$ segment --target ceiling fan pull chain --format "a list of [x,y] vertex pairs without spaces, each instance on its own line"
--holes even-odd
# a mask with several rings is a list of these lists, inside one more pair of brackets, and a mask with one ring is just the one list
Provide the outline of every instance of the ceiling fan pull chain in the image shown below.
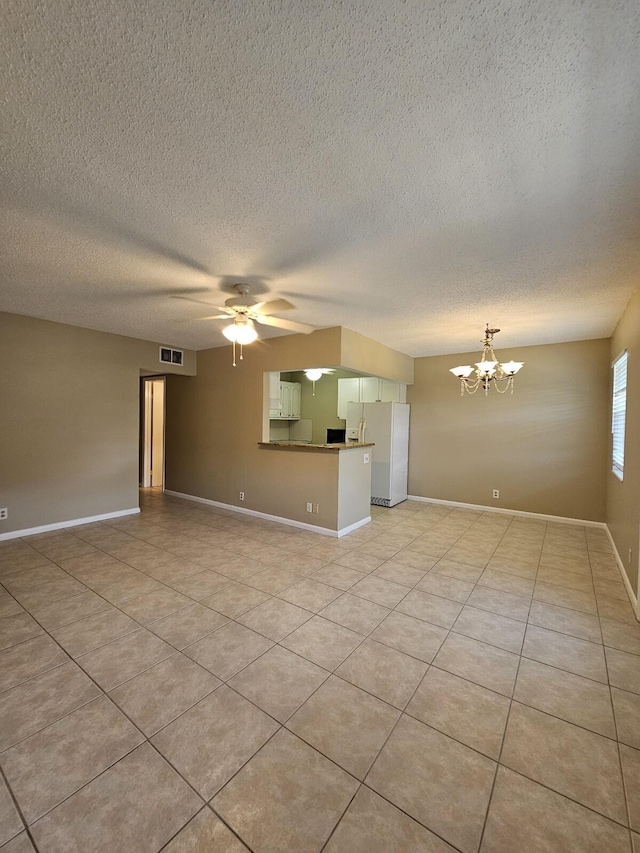
[[236,367],[236,344],[235,339],[232,343],[233,351],[233,367]]
[[243,360],[243,345],[244,344],[240,343],[240,360]]

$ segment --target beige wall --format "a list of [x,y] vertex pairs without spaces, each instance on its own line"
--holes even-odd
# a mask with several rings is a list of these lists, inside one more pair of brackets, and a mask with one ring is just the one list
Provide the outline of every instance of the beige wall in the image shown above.
[[[294,335],[271,339],[246,349],[243,361],[233,368],[230,347],[215,348],[198,353],[198,376],[183,382],[167,377],[166,489],[317,525],[335,528],[337,513],[338,456],[258,448],[258,442],[262,441],[264,372],[285,371],[312,363],[333,364],[340,360],[340,329],[318,330],[309,336]],[[305,505],[308,501],[319,504],[318,515],[306,514]],[[245,503],[239,501],[239,491],[245,491]]]
[[[342,328],[341,357],[340,365],[350,370],[384,378],[407,384],[414,383],[414,358],[385,346],[347,328]],[[327,366],[321,364],[308,366]]]
[[160,365],[158,344],[16,315],[0,314],[0,468],[0,506],[9,508],[9,520],[0,523],[0,534],[32,527],[138,507],[139,379],[141,369],[189,374],[195,372],[196,353],[185,352],[185,368]]
[[[485,399],[482,391],[460,397],[459,382],[448,372],[451,367],[480,360],[479,352],[415,359],[415,384],[408,388],[407,402],[411,404],[409,471],[409,494],[454,501],[603,522],[605,516],[606,460],[609,420],[609,340],[592,341],[520,348],[507,352],[498,352],[498,357],[519,359],[526,363],[516,379],[514,394],[497,395],[493,389]],[[500,500],[492,499],[492,489],[500,489]]]
[[[307,367],[340,365],[343,357],[343,329],[335,328],[316,331],[310,335],[293,335],[271,339],[245,349],[245,359],[233,369],[229,346],[198,352],[198,377],[179,383],[169,376],[167,383],[166,486],[170,490],[338,530],[338,454],[318,454],[258,448],[263,436],[264,402],[264,372],[269,371],[293,371]],[[387,348],[362,338],[362,350],[371,354],[369,369],[365,355],[359,356],[364,371],[396,379],[397,361],[404,363],[405,355],[399,359]],[[318,515],[306,513],[305,502],[319,503]],[[354,359],[354,347],[351,338],[347,358]],[[239,501],[239,491],[245,491],[245,503]],[[316,385],[316,395],[325,380],[324,376]]]
[[[640,540],[640,293],[636,293],[627,307],[612,336],[609,363],[624,351],[628,349],[628,378],[625,435],[625,451],[624,478],[622,482],[611,472],[611,444],[607,448],[606,475],[607,502],[606,507],[606,520],[635,594],[638,594],[638,567]],[[632,552],[629,560],[629,548]]]

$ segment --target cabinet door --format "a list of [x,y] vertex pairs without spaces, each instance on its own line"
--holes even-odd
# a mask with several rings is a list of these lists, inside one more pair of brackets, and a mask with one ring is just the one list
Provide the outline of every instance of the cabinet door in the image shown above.
[[379,391],[380,380],[376,377],[362,377],[360,380],[360,402],[367,403],[372,402],[376,402],[380,400]]
[[393,381],[382,379],[381,381],[381,396],[380,398],[382,402],[400,402],[400,394],[399,383]]
[[280,380],[280,376],[279,372],[269,372],[269,411],[270,419],[275,419],[280,418],[281,414]]
[[358,377],[352,378],[344,378],[338,379],[338,404],[337,417],[346,421],[347,415],[347,406],[349,402],[360,402],[360,381]]
[[299,419],[301,410],[301,383],[292,383],[290,390],[290,404],[291,402],[290,415],[290,419]]
[[290,417],[291,407],[291,383],[285,382],[280,382],[281,418],[287,419]]

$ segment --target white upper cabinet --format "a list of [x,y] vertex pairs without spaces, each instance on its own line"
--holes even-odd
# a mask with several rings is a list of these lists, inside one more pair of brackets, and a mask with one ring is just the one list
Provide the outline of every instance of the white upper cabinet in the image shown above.
[[270,420],[299,420],[301,409],[301,384],[292,382],[280,381],[278,377],[278,394],[277,398],[272,398],[273,390],[271,380],[272,376],[280,377],[278,373],[270,374]]
[[406,384],[400,383],[376,377],[355,377],[338,379],[338,401],[337,414],[338,418],[346,420],[347,416],[347,406],[349,402],[363,403],[374,402],[406,402]]
[[290,383],[290,402],[289,415],[291,419],[300,419],[301,407],[301,383]]
[[380,395],[379,400],[382,402],[395,402],[406,403],[406,384],[383,379],[380,379]]
[[380,380],[376,377],[362,377],[359,379],[360,385],[360,398],[359,402],[376,402],[380,400]]
[[357,376],[353,378],[348,378],[338,379],[338,418],[346,420],[347,414],[347,406],[349,402],[360,402],[360,380]]
[[270,419],[279,418],[281,414],[280,380],[280,373],[276,371],[269,373],[269,413]]

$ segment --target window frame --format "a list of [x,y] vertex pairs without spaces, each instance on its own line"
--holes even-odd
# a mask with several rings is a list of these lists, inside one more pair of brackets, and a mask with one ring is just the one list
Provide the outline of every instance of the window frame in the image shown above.
[[[612,387],[611,410],[611,430],[612,438],[611,457],[612,473],[622,482],[624,477],[625,442],[626,438],[626,412],[628,381],[628,350],[624,349],[612,363]],[[620,384],[617,373],[622,366],[624,370],[624,385]],[[622,419],[619,418],[622,411]]]

